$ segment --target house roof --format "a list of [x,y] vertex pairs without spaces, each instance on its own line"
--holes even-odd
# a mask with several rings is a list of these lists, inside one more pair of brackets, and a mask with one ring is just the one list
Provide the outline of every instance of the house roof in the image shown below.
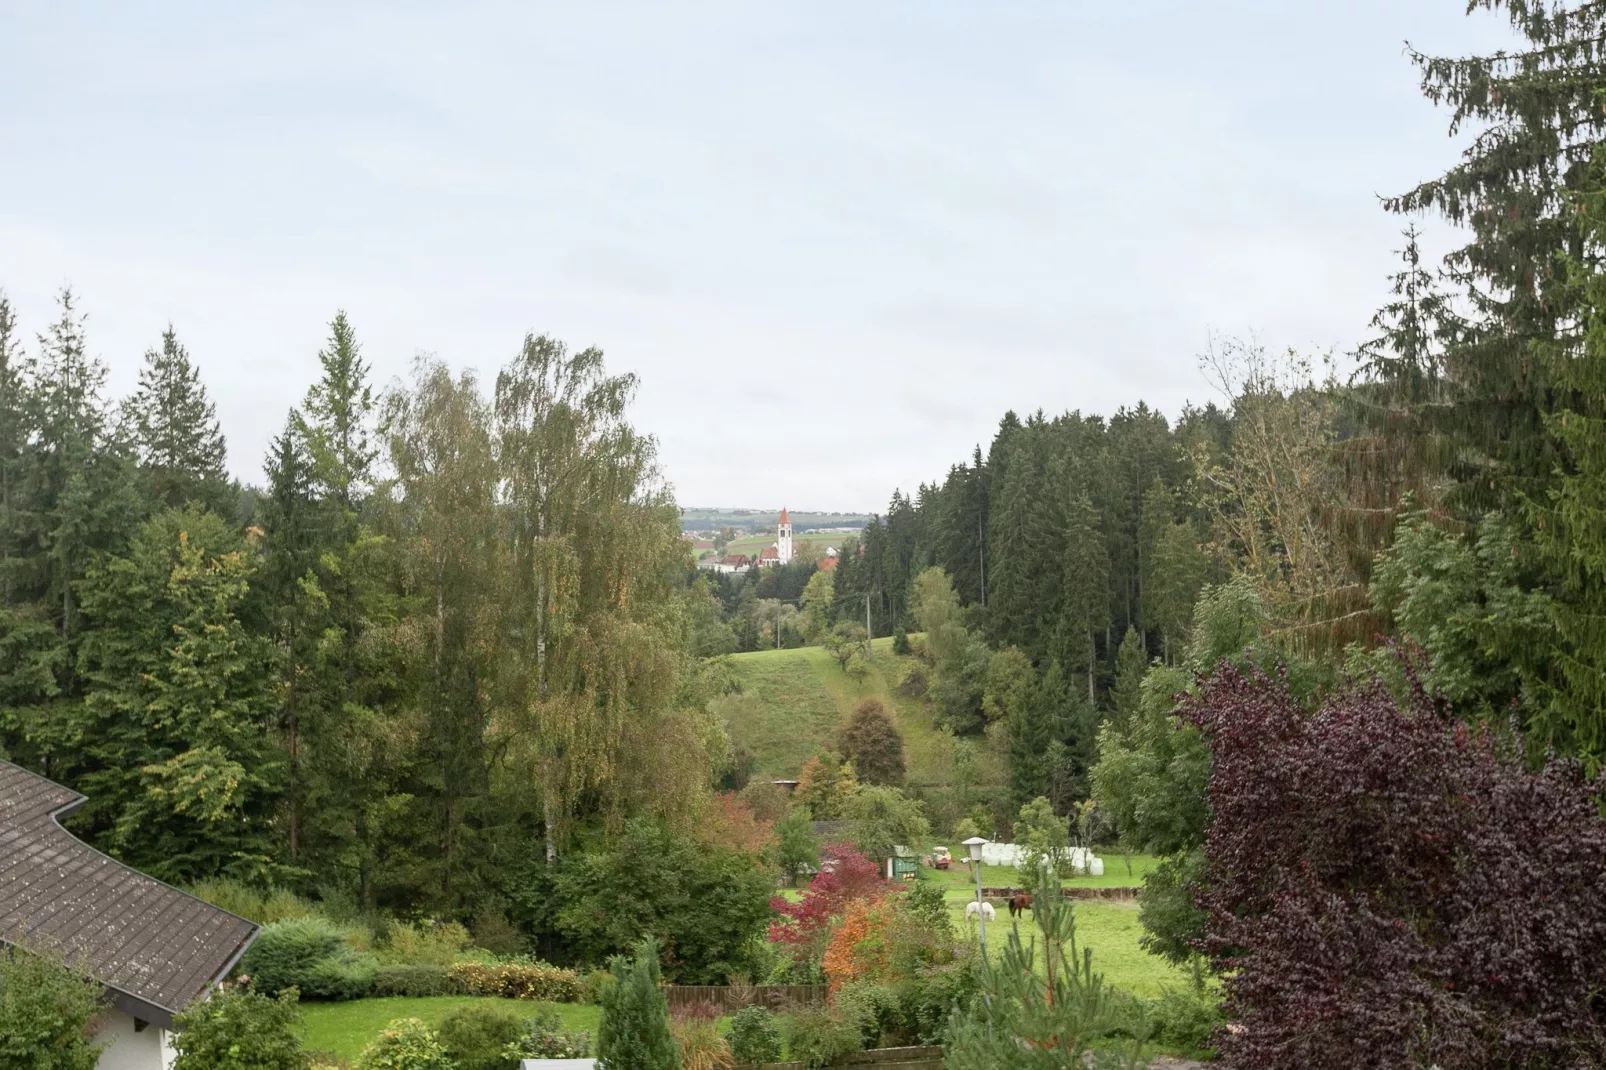
[[60,826],[59,819],[85,802],[84,796],[8,762],[0,761],[0,941],[53,952],[107,987],[116,1005],[137,1018],[169,1028],[173,1016],[230,970],[254,938],[259,927],[114,860],[77,839]]
[[773,545],[764,549],[760,556],[760,560],[768,560],[777,559],[779,555],[777,549]]

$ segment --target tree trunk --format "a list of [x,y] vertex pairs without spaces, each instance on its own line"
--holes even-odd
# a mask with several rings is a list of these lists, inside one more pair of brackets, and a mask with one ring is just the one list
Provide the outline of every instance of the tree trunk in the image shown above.
[[549,792],[543,792],[543,812],[546,866],[550,867],[555,864],[557,857],[554,828],[555,822],[554,809]]
[[1090,631],[1087,637],[1089,642],[1089,659],[1087,675],[1089,705],[1096,705],[1095,684],[1096,648],[1093,635]]

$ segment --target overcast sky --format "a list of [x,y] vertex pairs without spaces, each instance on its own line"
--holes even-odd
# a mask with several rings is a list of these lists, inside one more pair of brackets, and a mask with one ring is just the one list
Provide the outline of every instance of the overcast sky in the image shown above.
[[1501,20],[1463,15],[1464,0],[1221,0],[845,3],[82,3],[0,0],[0,283],[36,331],[64,282],[77,289],[116,394],[132,388],[142,353],[172,320],[218,402],[236,476],[258,482],[266,443],[311,381],[329,317],[346,308],[381,384],[403,373],[420,350],[492,377],[529,330],[605,349],[611,369],[640,375],[635,422],[655,435],[681,504],[869,510],[943,471],[989,437],[1005,409],[1104,412],[1142,399],[1170,414],[1213,395],[1195,364],[1211,333],[1256,334],[1267,346],[1346,350],[1360,339],[1393,265],[1400,224],[1376,203],[1454,161],[1445,118],[1420,96],[1403,44],[1457,54],[1506,41]]

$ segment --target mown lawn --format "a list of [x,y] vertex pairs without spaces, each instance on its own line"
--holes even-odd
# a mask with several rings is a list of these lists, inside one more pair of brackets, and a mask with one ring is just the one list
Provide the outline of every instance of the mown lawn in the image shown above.
[[[456,1009],[473,1004],[489,1004],[523,1017],[530,1015],[537,1005],[528,1001],[467,996],[375,998],[336,1003],[303,1003],[300,1033],[307,1050],[330,1052],[345,1059],[354,1059],[393,1019],[417,1018],[435,1027]],[[594,1005],[556,1004],[566,1030],[596,1031],[600,1008]]]
[[[1108,984],[1142,998],[1159,996],[1166,987],[1185,987],[1190,981],[1189,973],[1144,950],[1138,942],[1142,934],[1136,901],[1077,901],[1074,906],[1079,944],[1092,950],[1094,969],[1103,974]],[[965,905],[975,899],[975,883],[967,870],[958,864],[948,871],[931,871],[930,877],[942,883],[956,930],[972,941],[977,940],[978,923],[964,918]],[[1129,876],[1119,855],[1102,856],[1106,869],[1104,877],[1066,879],[1067,886],[1117,887],[1138,885],[1158,860],[1144,855],[1131,856],[1132,872]],[[997,957],[1013,924],[1000,906],[996,921],[988,925],[988,957]],[[1012,867],[985,866],[982,873],[983,886],[1019,886],[1020,877]],[[1023,940],[1036,933],[1029,913],[1021,918]]]
[[[1092,949],[1094,970],[1104,975],[1107,984],[1136,996],[1150,998],[1160,996],[1166,987],[1185,988],[1190,982],[1190,973],[1146,951],[1138,944],[1143,931],[1139,923],[1137,902],[1076,901],[1074,907],[1079,948]],[[988,959],[997,960],[1014,923],[1003,909],[998,909],[996,920],[987,925]],[[956,931],[973,943],[977,940],[978,924],[964,917],[965,900],[950,892],[949,904]],[[1028,912],[1019,921],[1023,942],[1039,934]]]

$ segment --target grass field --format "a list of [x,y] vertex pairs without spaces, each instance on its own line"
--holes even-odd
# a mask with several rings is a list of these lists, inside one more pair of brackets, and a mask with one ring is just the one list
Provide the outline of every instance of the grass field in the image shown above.
[[822,647],[808,647],[732,655],[730,662],[750,701],[739,704],[743,716],[731,722],[732,738],[746,744],[755,754],[755,771],[774,776],[795,776],[804,761],[832,738],[839,723],[863,697],[879,698],[894,715],[905,741],[909,781],[918,785],[943,780],[939,764],[947,758],[924,701],[899,695],[896,690],[916,661],[892,654],[890,636],[873,640],[871,669],[860,682],[852,679]]
[[[417,1018],[434,1027],[459,1008],[473,1004],[489,1004],[521,1016],[530,1015],[536,1005],[527,1001],[466,996],[444,996],[416,998],[395,997],[366,999],[339,1003],[304,1003],[299,1006],[302,1012],[301,1036],[308,1050],[330,1052],[345,1059],[352,1059],[394,1019]],[[593,1005],[556,1004],[566,1030],[596,1030],[600,1008]]]

